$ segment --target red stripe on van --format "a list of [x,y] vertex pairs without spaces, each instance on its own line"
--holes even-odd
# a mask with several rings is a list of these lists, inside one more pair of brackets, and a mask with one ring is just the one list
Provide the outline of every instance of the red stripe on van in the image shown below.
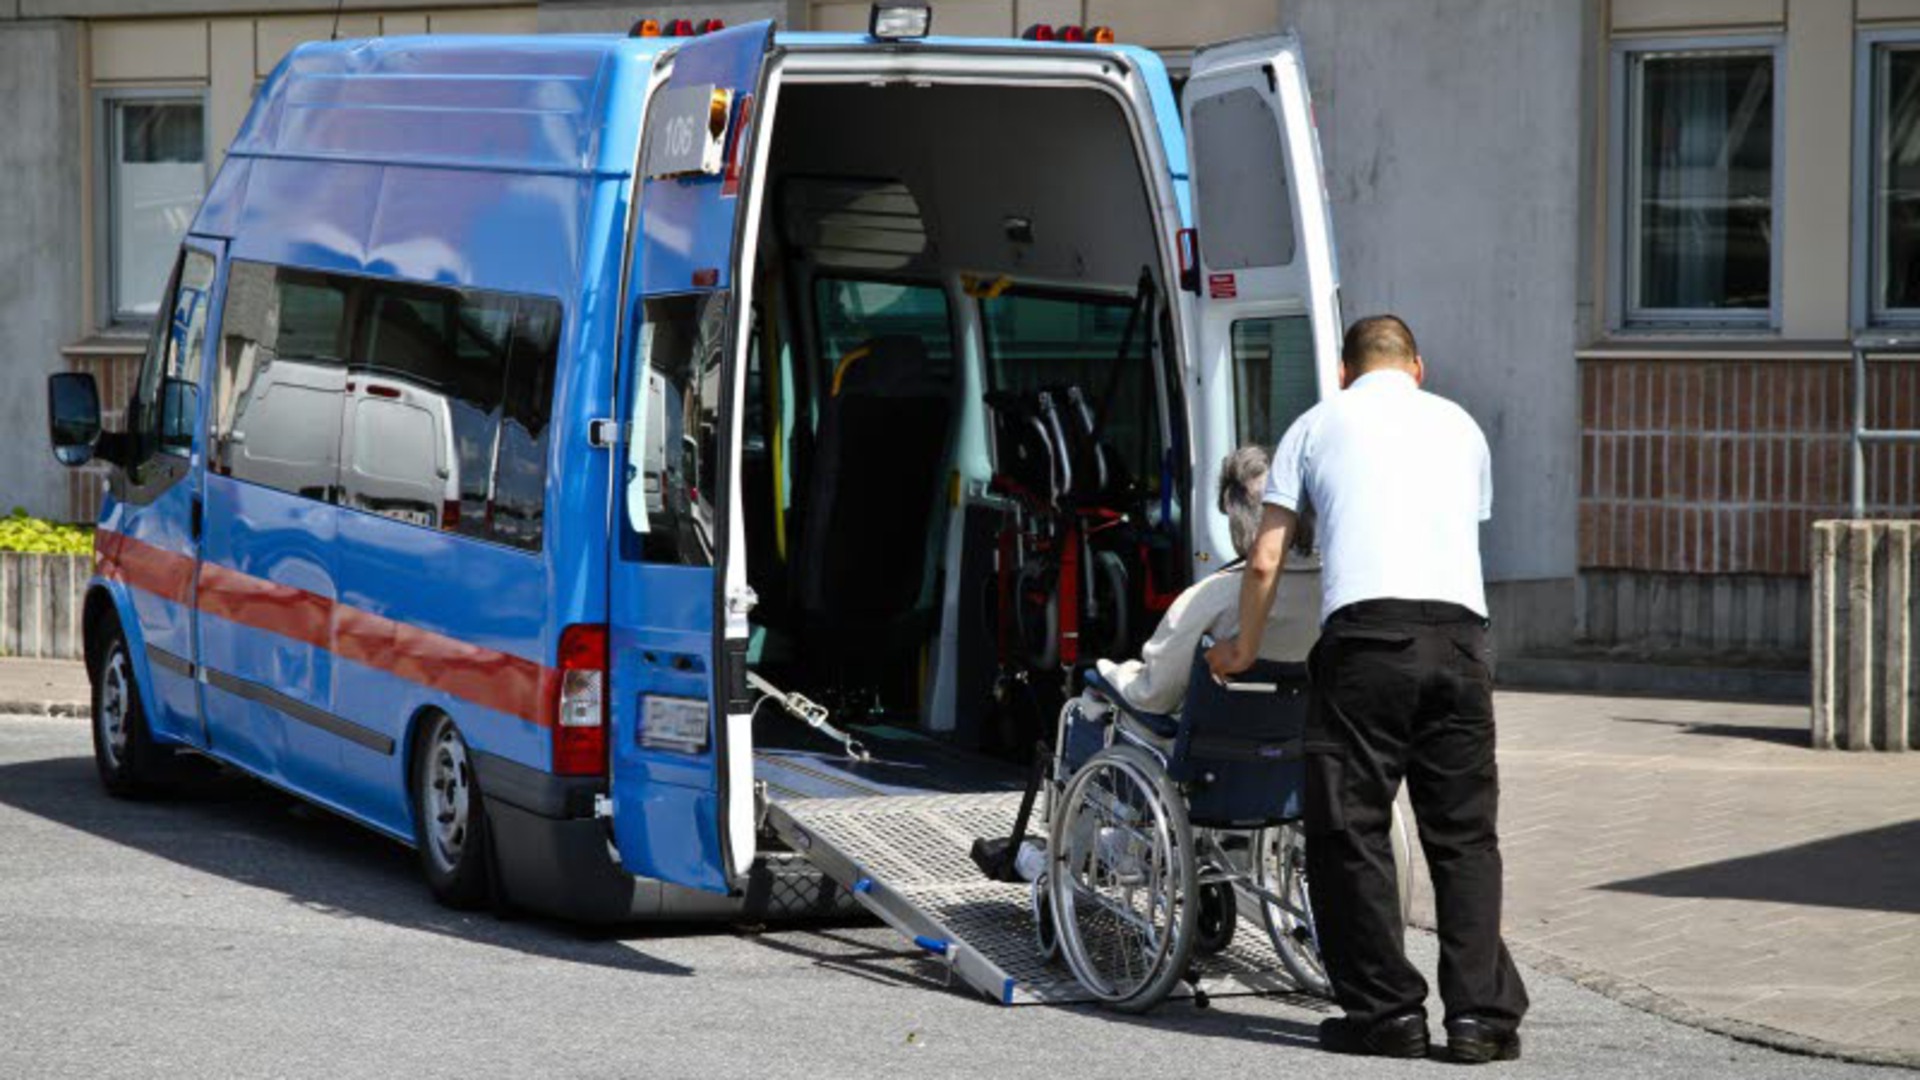
[[[369,666],[489,709],[513,715],[545,728],[553,725],[552,708],[560,672],[540,663],[417,627],[289,585],[270,581],[213,563],[200,564],[199,609],[212,615],[328,650],[340,658]],[[121,534],[102,530],[95,535],[101,575],[181,603],[190,601],[194,559]]]

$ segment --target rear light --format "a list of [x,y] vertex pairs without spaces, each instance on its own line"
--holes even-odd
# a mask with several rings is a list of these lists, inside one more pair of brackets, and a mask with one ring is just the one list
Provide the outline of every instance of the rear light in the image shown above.
[[458,528],[461,522],[460,502],[456,500],[445,500],[442,505],[441,518],[441,527],[445,530],[453,530]]
[[632,26],[629,32],[629,37],[654,38],[662,35],[662,28],[660,20],[648,18],[636,21]]
[[751,93],[740,95],[736,118],[731,128],[725,155],[725,164],[723,174],[722,196],[737,196],[740,187],[741,177],[741,160],[745,132],[749,126],[753,114],[754,98]]
[[605,776],[607,769],[606,681],[608,661],[607,628],[600,624],[574,624],[563,629],[558,650],[559,677],[553,719],[553,772],[561,776]]
[[1024,40],[1050,42],[1056,40],[1056,34],[1053,26],[1049,24],[1034,24],[1025,31],[1022,36]]

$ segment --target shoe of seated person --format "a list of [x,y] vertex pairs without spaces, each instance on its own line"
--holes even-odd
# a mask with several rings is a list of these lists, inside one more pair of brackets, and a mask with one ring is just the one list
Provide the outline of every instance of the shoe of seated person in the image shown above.
[[1517,1030],[1504,1028],[1477,1017],[1467,1016],[1447,1020],[1445,1024],[1448,1036],[1447,1055],[1453,1062],[1469,1064],[1517,1060],[1521,1054],[1521,1043]]
[[1424,1058],[1428,1055],[1429,1039],[1426,1014],[1421,1009],[1396,1014],[1370,1023],[1356,1021],[1345,1017],[1324,1020],[1319,1027],[1319,1043],[1322,1048],[1334,1053],[1395,1058]]

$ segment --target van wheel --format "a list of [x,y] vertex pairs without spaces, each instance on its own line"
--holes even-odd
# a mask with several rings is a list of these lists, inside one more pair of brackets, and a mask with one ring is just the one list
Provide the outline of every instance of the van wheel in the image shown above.
[[427,726],[415,758],[413,783],[416,844],[424,874],[433,893],[442,903],[460,910],[480,907],[488,897],[490,845],[484,812],[468,748],[452,718],[437,714]]
[[108,794],[121,798],[146,798],[161,793],[172,757],[170,750],[155,743],[151,736],[134,673],[131,655],[118,626],[109,628],[105,653],[91,680],[93,745],[97,771]]

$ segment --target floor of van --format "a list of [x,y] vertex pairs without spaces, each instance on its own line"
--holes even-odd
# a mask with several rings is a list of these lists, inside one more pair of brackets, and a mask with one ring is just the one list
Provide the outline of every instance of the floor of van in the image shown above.
[[829,798],[913,795],[1018,792],[1025,786],[1025,770],[1007,761],[960,749],[929,735],[889,723],[846,728],[866,747],[872,761],[853,761],[835,741],[808,728],[802,721],[777,713],[771,705],[762,711],[755,730],[755,778],[766,784],[770,797]]

